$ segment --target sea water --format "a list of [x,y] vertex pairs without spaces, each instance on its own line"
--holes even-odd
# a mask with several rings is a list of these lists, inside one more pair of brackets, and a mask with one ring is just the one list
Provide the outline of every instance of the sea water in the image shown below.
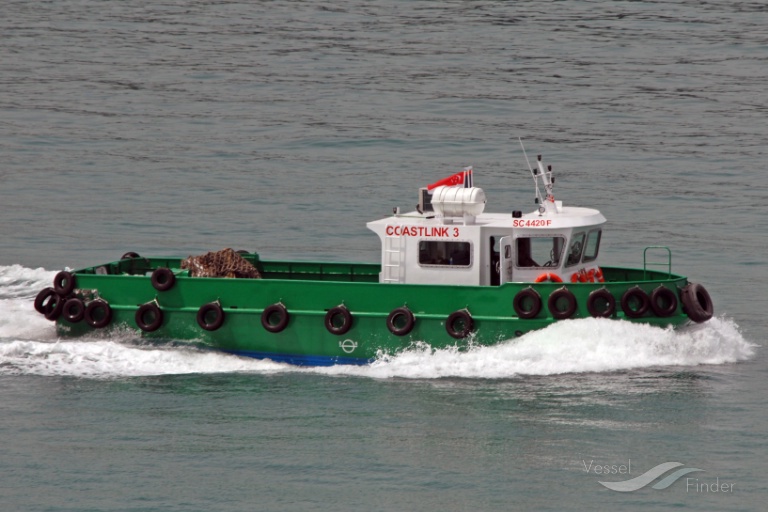
[[[763,2],[614,2],[610,1],[432,2],[118,2],[6,2],[0,22],[0,356],[0,502],[5,510],[659,510],[762,510],[765,499],[766,295],[766,154],[768,94],[764,86],[768,49]],[[489,199],[487,211],[533,210],[533,186],[518,139],[555,168],[557,199],[571,205],[598,207],[608,219],[601,251],[606,265],[642,266],[643,247],[658,244],[672,248],[673,270],[705,285],[715,301],[716,317],[678,331],[597,319],[569,320],[497,345],[462,352],[419,345],[364,367],[302,368],[205,351],[180,340],[149,342],[127,328],[68,340],[31,307],[33,298],[61,270],[115,260],[124,253],[185,256],[228,247],[260,251],[263,257],[376,262],[380,247],[364,223],[417,204],[416,189],[470,165]],[[646,476],[647,483],[627,493],[604,485]],[[654,476],[672,461],[682,465]]]

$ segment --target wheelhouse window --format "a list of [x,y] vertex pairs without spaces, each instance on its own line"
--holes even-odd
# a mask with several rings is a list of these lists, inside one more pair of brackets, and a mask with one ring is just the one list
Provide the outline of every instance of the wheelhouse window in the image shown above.
[[446,266],[471,267],[471,244],[467,242],[441,241],[421,241],[419,244],[419,264],[429,266]]
[[566,267],[576,265],[580,263],[584,246],[585,232],[579,232],[572,235],[571,242],[568,250],[568,254],[566,263]]
[[587,263],[596,260],[598,255],[601,237],[601,229],[597,229],[589,232],[587,237],[586,246],[584,250],[583,262]]
[[516,239],[516,252],[517,250],[516,266],[522,268],[540,267],[543,268],[555,268],[559,267],[565,242],[565,238],[561,236],[556,236],[552,237],[520,237]]

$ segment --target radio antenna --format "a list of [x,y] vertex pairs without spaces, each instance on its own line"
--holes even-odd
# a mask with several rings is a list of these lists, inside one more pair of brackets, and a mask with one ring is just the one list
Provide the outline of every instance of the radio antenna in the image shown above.
[[521,137],[517,137],[521,146],[525,158],[535,186],[535,191],[536,199],[540,206],[543,206],[544,202],[544,198],[540,195],[539,185],[536,172],[532,167],[528,158]]
[[518,139],[520,144],[529,169],[532,175],[534,175],[533,170],[528,159],[522,140],[519,136]]

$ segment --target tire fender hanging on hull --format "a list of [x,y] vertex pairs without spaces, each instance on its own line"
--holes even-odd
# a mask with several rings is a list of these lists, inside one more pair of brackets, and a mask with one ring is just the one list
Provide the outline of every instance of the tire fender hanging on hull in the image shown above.
[[696,283],[690,283],[682,289],[680,294],[684,309],[689,318],[695,322],[700,323],[707,321],[712,318],[714,311],[712,299],[704,286]]

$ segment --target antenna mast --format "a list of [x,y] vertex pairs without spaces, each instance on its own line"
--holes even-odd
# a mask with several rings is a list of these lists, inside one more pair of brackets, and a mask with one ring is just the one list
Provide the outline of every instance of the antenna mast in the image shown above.
[[[552,167],[548,166],[545,170],[541,155],[537,155],[537,170],[532,168],[526,152],[521,137],[519,141],[535,185],[535,189],[536,201],[539,205],[539,213],[542,214],[548,211],[557,212],[557,208],[553,192],[554,180],[552,173]],[[544,189],[546,193],[546,198],[541,193],[538,178],[541,178]]]

